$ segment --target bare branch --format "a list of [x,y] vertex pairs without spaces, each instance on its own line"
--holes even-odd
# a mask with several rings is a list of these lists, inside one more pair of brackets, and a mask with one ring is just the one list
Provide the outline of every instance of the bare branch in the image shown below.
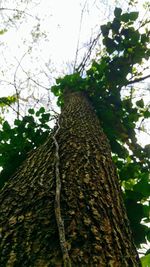
[[136,79],[131,81],[128,81],[127,85],[135,83],[140,82],[148,78],[150,78],[150,75],[149,75],[139,78]]
[[145,130],[140,127],[136,128],[135,129],[144,133],[148,135],[149,137],[150,135],[150,133],[149,133]]
[[23,13],[33,18],[33,16],[25,11],[23,10],[16,9],[6,8],[2,7],[1,9],[0,7],[0,11],[10,11],[17,12],[21,14],[23,14]]
[[[6,105],[10,107],[17,115],[18,117],[18,110],[17,110],[14,108],[13,108],[11,104],[4,102],[1,100],[1,102],[2,102]],[[22,115],[22,117],[23,117],[23,116]]]
[[80,37],[82,26],[83,17],[86,5],[87,5],[87,0],[86,0],[82,9],[81,12],[80,18],[79,31],[77,44],[76,53],[75,57],[73,70],[75,71],[77,61],[79,49]]
[[76,70],[78,72],[82,72],[84,69],[87,62],[91,55],[93,49],[96,45],[98,41],[101,34],[102,33],[98,33],[98,35],[93,39],[94,40],[90,42],[90,46],[82,61]]
[[16,76],[17,76],[17,72],[19,68],[21,65],[22,60],[23,60],[27,53],[28,52],[25,52],[19,61],[16,59],[18,63],[18,64],[15,71],[14,76],[14,85],[16,93],[17,99],[17,111],[18,109],[17,113],[17,117],[19,120],[19,114],[20,116],[19,112],[20,114],[20,104],[19,99],[20,93],[17,87]]

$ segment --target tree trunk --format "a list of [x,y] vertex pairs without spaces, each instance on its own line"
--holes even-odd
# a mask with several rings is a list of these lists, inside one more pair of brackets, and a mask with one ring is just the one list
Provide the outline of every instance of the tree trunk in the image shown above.
[[83,93],[73,92],[65,96],[65,102],[56,128],[53,135],[40,147],[32,152],[14,176],[2,190],[0,198],[0,266],[5,267],[50,267],[55,266],[59,267],[66,266],[78,267],[82,266],[97,267],[124,267],[141,266],[133,241],[126,213],[122,199],[122,195],[118,179],[114,165],[111,158],[111,151],[108,141],[101,128],[99,122],[91,105]]

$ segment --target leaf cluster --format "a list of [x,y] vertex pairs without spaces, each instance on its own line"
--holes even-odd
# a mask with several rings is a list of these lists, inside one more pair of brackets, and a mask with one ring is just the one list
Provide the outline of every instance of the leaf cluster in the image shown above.
[[17,97],[14,95],[10,96],[4,97],[0,97],[0,107],[2,108],[6,106],[9,106],[17,101]]
[[79,73],[75,73],[73,74],[64,76],[66,77],[56,79],[56,85],[52,86],[51,89],[51,90],[54,94],[54,95],[58,97],[57,104],[58,106],[62,106],[64,101],[63,99],[65,92],[66,94],[68,90],[71,91],[78,91],[85,90],[85,85],[84,81],[80,75]]
[[1,188],[4,184],[12,175],[20,165],[22,161],[26,159],[28,152],[35,149],[45,141],[50,131],[50,127],[48,123],[50,119],[50,114],[46,112],[42,106],[38,111],[31,109],[28,110],[28,115],[23,117],[22,119],[17,119],[14,121],[14,125],[12,128],[6,120],[2,124],[2,128],[0,131],[0,166],[2,170],[0,174],[0,186]]

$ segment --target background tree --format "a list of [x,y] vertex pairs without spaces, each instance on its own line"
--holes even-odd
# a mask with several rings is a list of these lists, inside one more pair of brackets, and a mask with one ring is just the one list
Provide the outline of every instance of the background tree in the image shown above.
[[[137,246],[145,240],[145,236],[149,237],[149,231],[147,227],[140,224],[142,218],[146,218],[145,221],[149,221],[148,215],[149,209],[145,201],[149,198],[149,179],[148,175],[149,165],[149,156],[148,158],[149,145],[142,149],[138,144],[135,135],[135,131],[136,123],[139,119],[142,120],[149,117],[149,113],[148,106],[145,106],[142,99],[133,102],[134,92],[133,88],[128,87],[148,77],[140,77],[136,63],[140,65],[143,58],[148,59],[149,55],[149,50],[147,46],[149,38],[149,32],[140,33],[140,29],[133,28],[133,24],[139,14],[136,12],[122,14],[122,9],[115,9],[115,17],[113,21],[101,27],[104,38],[104,44],[106,48],[106,52],[102,54],[93,62],[91,67],[87,72],[84,78],[79,75],[79,71],[83,70],[84,64],[77,69],[75,74],[66,76],[65,78],[57,80],[57,85],[51,89],[58,97],[58,104],[63,105],[65,88],[73,88],[73,91],[85,91],[93,105],[95,110],[110,141],[113,154],[113,158],[117,165],[120,176],[125,192],[124,196],[132,226]],[[5,134],[3,135],[5,140],[3,147],[6,152],[6,144],[10,138],[12,131],[6,122],[4,125]],[[121,90],[125,85],[129,90],[129,96],[121,96]],[[22,134],[24,139],[33,144],[33,148],[37,146],[32,141],[29,135]],[[29,121],[24,120],[24,134],[27,128],[31,128]],[[132,74],[131,80],[128,78],[128,73]],[[32,117],[31,126],[35,125]],[[137,210],[135,215],[133,219],[133,211]],[[34,110],[30,110],[30,114],[34,113]],[[38,112],[44,114],[44,110]],[[44,123],[48,121],[46,119]]]

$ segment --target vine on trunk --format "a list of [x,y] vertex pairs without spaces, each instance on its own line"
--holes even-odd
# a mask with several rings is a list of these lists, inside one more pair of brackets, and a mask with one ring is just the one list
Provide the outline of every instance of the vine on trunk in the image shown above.
[[60,201],[61,187],[61,183],[59,167],[60,163],[59,150],[59,145],[57,141],[56,137],[60,129],[59,119],[58,117],[57,124],[58,127],[53,136],[54,143],[56,148],[56,154],[55,152],[56,159],[55,168],[56,182],[55,201],[55,213],[58,230],[59,235],[60,245],[63,257],[64,265],[64,267],[71,267],[71,261],[68,252],[67,244],[65,236],[65,233],[64,222],[62,218],[61,211]]

